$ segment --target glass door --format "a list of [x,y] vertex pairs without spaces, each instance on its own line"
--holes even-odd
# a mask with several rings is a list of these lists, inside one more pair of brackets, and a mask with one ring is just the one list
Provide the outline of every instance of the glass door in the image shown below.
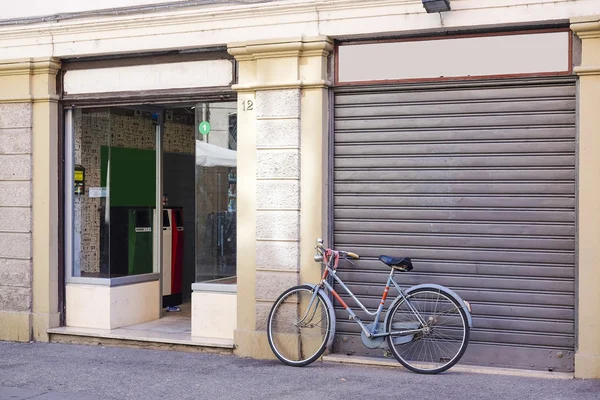
[[196,271],[195,278],[196,282],[232,280],[236,276],[237,234],[237,102],[219,102],[217,103],[198,103],[195,108],[196,128],[196,164],[195,168],[196,226]]

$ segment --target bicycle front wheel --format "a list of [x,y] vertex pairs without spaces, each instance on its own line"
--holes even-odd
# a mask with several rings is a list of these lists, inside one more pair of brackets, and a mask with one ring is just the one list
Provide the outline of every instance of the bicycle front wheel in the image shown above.
[[314,293],[316,289],[308,285],[303,285],[290,288],[281,294],[274,304],[268,317],[267,334],[270,347],[277,358],[287,365],[296,366],[304,366],[310,364],[321,356],[325,350],[329,338],[331,334],[331,315],[321,292]]
[[[467,348],[470,330],[465,312],[459,303],[449,294],[442,289],[432,288],[420,288],[406,294],[406,298],[393,305],[386,324],[387,331],[393,333],[387,338],[390,349],[398,361],[405,367],[414,372],[428,374],[434,374],[442,372],[450,368],[459,361]],[[411,332],[400,336],[401,331]],[[415,313],[420,315],[420,320]]]

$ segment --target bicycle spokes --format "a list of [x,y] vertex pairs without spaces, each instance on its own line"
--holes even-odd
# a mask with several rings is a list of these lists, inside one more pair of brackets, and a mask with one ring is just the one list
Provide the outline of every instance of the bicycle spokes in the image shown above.
[[313,290],[308,286],[299,286],[284,292],[276,302],[270,314],[267,331],[270,344],[276,356],[285,363],[292,365],[304,365],[313,361],[325,350],[326,343],[330,333],[330,317],[328,309],[324,301],[320,295],[315,295]]
[[[390,320],[390,332],[396,332],[409,329],[418,330],[407,335],[391,334],[391,346],[399,361],[408,368],[420,372],[440,372],[461,355],[466,345],[466,338],[468,334],[468,326],[461,308],[451,296],[440,291],[422,290],[407,295],[406,300],[400,303],[392,312]],[[420,317],[415,315],[415,311]]]

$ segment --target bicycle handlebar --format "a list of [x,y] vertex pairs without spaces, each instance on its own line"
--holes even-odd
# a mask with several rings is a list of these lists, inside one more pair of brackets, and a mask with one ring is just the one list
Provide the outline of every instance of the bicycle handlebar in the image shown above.
[[[354,259],[356,260],[360,258],[358,254],[351,252],[342,251],[338,251],[339,254],[341,258],[349,258]],[[317,239],[317,247],[324,251],[327,250],[323,245],[323,240],[321,239]]]
[[358,259],[360,258],[358,254],[350,252],[344,252],[340,251],[340,255],[345,255],[347,258]]

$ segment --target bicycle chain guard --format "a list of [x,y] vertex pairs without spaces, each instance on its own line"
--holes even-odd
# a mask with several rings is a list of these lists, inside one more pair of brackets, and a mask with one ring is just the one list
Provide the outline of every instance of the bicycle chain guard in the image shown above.
[[[364,346],[368,348],[373,349],[387,347],[387,343],[384,336],[371,338],[368,338],[363,330],[361,333],[361,339]],[[383,324],[379,324],[378,328],[376,333],[384,333]],[[365,326],[370,330],[372,329],[372,323]]]

